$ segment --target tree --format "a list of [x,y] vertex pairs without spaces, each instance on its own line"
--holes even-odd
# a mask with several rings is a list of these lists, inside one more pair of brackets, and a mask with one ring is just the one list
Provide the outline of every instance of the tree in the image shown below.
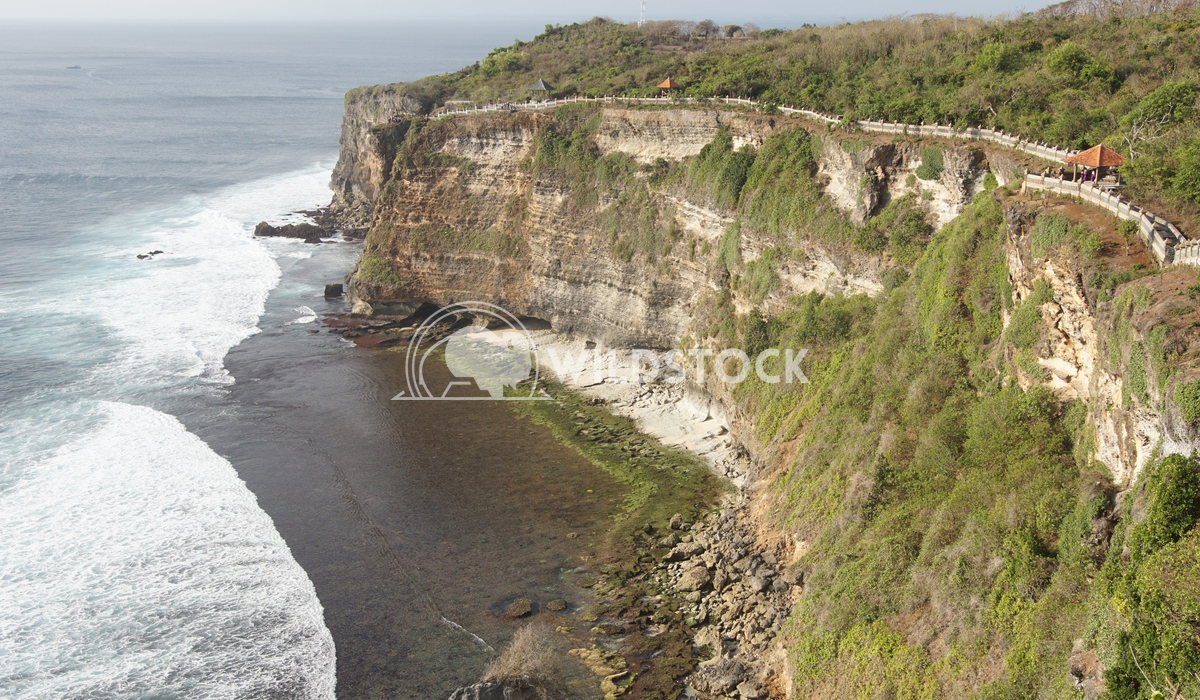
[[1200,84],[1193,80],[1183,80],[1164,84],[1141,100],[1140,106],[1150,115],[1171,114],[1174,121],[1180,122],[1185,121],[1193,117],[1195,112],[1194,105],[1197,96],[1200,92]]
[[1200,82],[1186,80],[1162,85],[1142,99],[1136,111],[1129,112],[1122,118],[1120,123],[1124,131],[1122,138],[1129,149],[1131,160],[1143,154],[1137,149],[1143,144],[1152,144],[1164,135],[1172,124],[1186,121],[1195,115],[1194,104],[1200,91]]
[[482,61],[482,69],[485,75],[493,76],[518,70],[521,64],[522,54],[517,48],[509,47],[494,50]]
[[1175,152],[1177,163],[1174,174],[1170,181],[1170,193],[1178,198],[1200,204],[1200,140],[1192,140],[1184,145]]
[[1019,48],[1000,42],[993,42],[984,46],[975,62],[975,67],[982,71],[990,71],[1005,72],[1016,68],[1020,53]]
[[1068,40],[1064,42],[1047,57],[1045,64],[1047,68],[1053,72],[1068,75],[1073,78],[1078,77],[1081,71],[1089,63],[1089,56],[1087,51],[1072,41]]
[[761,31],[759,27],[754,22],[747,22],[742,25],[745,35],[751,38],[758,38]]
[[717,25],[710,19],[705,19],[695,25],[694,30],[697,35],[707,38],[716,33],[717,29]]
[[1122,139],[1129,151],[1131,161],[1143,154],[1138,149],[1144,144],[1151,144],[1163,136],[1171,122],[1171,110],[1159,114],[1147,113],[1144,107],[1139,106],[1136,113],[1131,112],[1122,122],[1126,127],[1126,131],[1122,135]]
[[722,27],[722,33],[727,38],[732,38],[740,33],[744,36],[744,32],[741,26],[732,24]]

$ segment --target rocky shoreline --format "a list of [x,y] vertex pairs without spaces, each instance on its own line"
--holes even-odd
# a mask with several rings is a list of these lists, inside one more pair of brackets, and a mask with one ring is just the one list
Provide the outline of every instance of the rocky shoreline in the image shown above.
[[711,697],[752,699],[788,696],[788,685],[778,635],[797,598],[802,592],[802,576],[788,567],[780,544],[769,548],[758,542],[744,506],[730,506],[696,525],[666,557],[659,575],[691,604],[685,609],[687,625],[695,631],[694,644],[711,654],[687,680],[689,686]]
[[[630,571],[613,570],[597,581],[595,589],[600,596],[595,610],[614,611],[620,601],[646,591],[659,591],[654,595],[641,597],[647,607],[621,610],[625,613],[642,613],[624,626],[607,620],[599,621],[591,632],[602,635],[621,634],[652,636],[674,633],[688,647],[676,659],[693,666],[674,680],[674,693],[664,693],[663,697],[711,698],[715,700],[753,700],[788,697],[788,683],[779,633],[802,587],[798,573],[787,569],[780,550],[761,546],[747,522],[745,508],[730,504],[695,524],[676,516],[665,533],[648,529],[641,543],[655,548]],[[601,642],[571,651],[602,678],[601,689],[609,700],[621,697],[638,680],[627,659],[613,652],[612,645]],[[643,617],[649,617],[649,624],[638,624]]]
[[257,237],[277,237],[301,239],[310,244],[320,244],[322,240],[339,236],[346,240],[362,240],[366,234],[366,229],[356,227],[338,219],[328,206],[312,210],[297,211],[292,214],[301,218],[298,222],[273,225],[265,221],[260,221],[255,227],[253,235]]

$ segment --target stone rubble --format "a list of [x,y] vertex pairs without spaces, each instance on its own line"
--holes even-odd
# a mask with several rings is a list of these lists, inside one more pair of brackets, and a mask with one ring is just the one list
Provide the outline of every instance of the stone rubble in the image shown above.
[[802,589],[800,575],[780,565],[778,553],[760,547],[742,517],[745,512],[731,506],[695,525],[680,523],[692,541],[675,545],[656,573],[666,588],[683,596],[691,604],[684,608],[685,622],[693,629],[695,646],[705,659],[687,680],[689,688],[704,696],[721,700],[752,700],[769,697],[775,670],[763,662]]

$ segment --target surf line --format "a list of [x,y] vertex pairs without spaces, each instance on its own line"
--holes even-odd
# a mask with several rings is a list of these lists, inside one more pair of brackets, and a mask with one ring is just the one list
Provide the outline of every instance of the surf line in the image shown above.
[[495,650],[483,640],[483,639],[456,623],[439,614],[441,621],[452,628],[463,632],[471,637],[489,654],[495,654]]

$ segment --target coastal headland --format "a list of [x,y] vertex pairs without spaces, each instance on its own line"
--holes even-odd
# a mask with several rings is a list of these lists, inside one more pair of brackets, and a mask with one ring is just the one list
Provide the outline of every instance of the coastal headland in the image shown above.
[[[1153,241],[1105,210],[1026,186],[1026,175],[1055,165],[1026,150],[957,138],[871,133],[846,124],[785,114],[765,103],[647,105],[609,100],[437,117],[421,89],[390,86],[349,93],[329,221],[366,232],[361,258],[345,281],[352,314],[335,325],[364,344],[403,349],[421,318],[436,308],[472,300],[496,305],[534,325],[541,367],[587,350],[689,354],[700,362],[684,383],[595,375],[559,363],[550,401],[514,411],[626,488],[627,515],[610,523],[606,565],[582,576],[593,600],[581,613],[552,618],[552,627],[606,696],[743,698],[884,696],[1097,697],[1104,691],[1150,692],[1137,667],[1152,657],[1173,686],[1185,689],[1200,637],[1187,612],[1197,606],[1196,546],[1200,370],[1196,269],[1164,260]],[[713,359],[735,348],[750,356],[804,349],[805,383],[721,379],[737,371]],[[1158,190],[1182,234],[1195,229],[1171,179]],[[1010,60],[1055,64],[1055,45],[1030,44]],[[965,51],[981,56],[999,41],[980,36]],[[469,692],[481,697],[504,682],[495,678]],[[549,27],[542,43],[560,41],[566,32]],[[673,453],[698,462],[667,467]],[[609,31],[596,23],[570,31]]]

